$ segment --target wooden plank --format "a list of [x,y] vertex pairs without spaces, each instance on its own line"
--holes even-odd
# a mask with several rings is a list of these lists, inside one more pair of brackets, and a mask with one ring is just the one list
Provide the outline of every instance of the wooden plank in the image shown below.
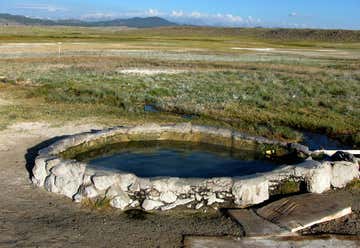
[[184,247],[187,248],[258,248],[303,248],[307,247],[316,248],[336,248],[340,247],[345,248],[356,248],[360,247],[360,238],[355,236],[353,237],[337,235],[324,235],[320,236],[314,236],[280,237],[270,237],[244,238],[240,239],[225,237],[213,237],[191,236],[186,236],[184,239]]
[[228,212],[229,216],[237,222],[244,228],[245,236],[249,237],[260,236],[267,236],[280,235],[289,234],[289,231],[279,227],[275,224],[270,222],[263,218],[257,215],[253,210],[249,209],[230,209],[226,212]]
[[303,194],[282,199],[269,204],[257,210],[258,215],[292,232],[296,232],[316,224],[328,221],[342,217],[351,213],[351,207],[342,201],[336,201],[331,195],[325,194]]

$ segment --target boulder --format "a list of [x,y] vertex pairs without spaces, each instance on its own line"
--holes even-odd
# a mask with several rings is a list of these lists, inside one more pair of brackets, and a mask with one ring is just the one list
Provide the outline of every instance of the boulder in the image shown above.
[[138,191],[140,190],[140,186],[136,176],[133,174],[120,174],[119,177],[119,184],[122,190],[125,191]]
[[142,204],[142,208],[147,211],[148,211],[152,210],[157,209],[162,206],[164,205],[164,203],[160,201],[151,200],[149,199],[145,199]]
[[311,170],[306,176],[305,181],[306,179],[307,188],[308,192],[313,193],[322,193],[326,191],[330,190],[331,185],[332,171],[330,163],[324,161],[321,165],[316,168]]
[[85,171],[85,164],[72,162],[63,162],[56,166],[51,169],[51,173],[52,179],[47,183],[51,183],[53,185],[47,185],[47,189],[52,192],[59,193],[71,198],[78,192],[79,188],[82,184],[83,180],[83,176]]
[[359,167],[357,163],[345,162],[346,161],[342,162],[334,162],[332,169],[331,185],[336,188],[341,188],[345,187],[348,183],[354,179],[359,177]]
[[58,189],[55,185],[55,176],[52,174],[50,175],[46,178],[44,183],[44,187],[47,191],[55,193],[59,193],[59,191]]
[[113,185],[109,188],[108,189],[106,192],[106,197],[111,199],[112,198],[122,193],[123,193],[123,191],[119,185],[115,184]]
[[178,206],[185,205],[190,203],[194,201],[196,199],[194,198],[188,198],[184,199],[178,199],[173,203],[169,205],[164,206],[160,209],[164,211],[172,209],[177,207]]
[[212,192],[222,192],[227,191],[225,192],[230,192],[233,185],[233,181],[232,178],[228,178],[225,177],[221,178],[213,178],[206,181],[204,186],[209,190]]
[[118,177],[117,179],[116,175],[96,175],[92,177],[92,181],[96,188],[96,189],[101,190],[105,190],[107,189],[114,184],[118,182]]
[[223,199],[217,198],[215,193],[210,194],[208,197],[204,198],[207,199],[207,205],[210,206],[214,204],[215,203],[223,203],[224,201]]
[[172,203],[176,201],[177,199],[177,195],[174,193],[170,191],[166,191],[168,192],[162,192],[160,195],[160,199],[161,201],[169,204],[170,203]]
[[88,198],[94,198],[98,196],[99,194],[94,186],[95,185],[88,185],[90,186],[86,186],[83,191],[83,195]]
[[48,175],[47,171],[46,170],[46,160],[49,158],[45,157],[38,157],[35,161],[35,165],[32,170],[33,175],[32,180],[33,184],[34,184],[39,187],[41,187],[44,185],[45,179]]
[[241,207],[245,207],[251,205],[257,204],[265,201],[269,199],[269,181],[261,176],[257,178],[251,178],[239,180],[234,182],[232,189],[232,193],[235,198],[235,204]]
[[191,186],[190,185],[185,179],[175,178],[166,178],[164,179],[158,179],[152,182],[153,184],[154,189],[155,189],[160,192],[165,192],[169,191],[173,192],[177,194],[187,194],[191,190]]
[[197,210],[203,207],[204,205],[204,203],[202,202],[198,202],[200,203],[196,204],[195,209]]
[[128,195],[124,192],[119,192],[117,196],[115,196],[112,200],[111,198],[110,204],[112,207],[117,208],[123,210],[128,206],[130,205],[132,201]]

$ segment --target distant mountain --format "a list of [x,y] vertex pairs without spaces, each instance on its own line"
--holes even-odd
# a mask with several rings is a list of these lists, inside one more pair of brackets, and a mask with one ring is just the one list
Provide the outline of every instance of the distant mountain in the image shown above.
[[115,26],[123,26],[135,28],[147,28],[158,27],[177,26],[178,24],[171,22],[159,17],[147,17],[143,18],[137,17],[126,19],[118,19],[103,21],[84,21],[75,19],[61,20],[53,20],[34,18],[27,17],[19,15],[3,14],[0,13],[0,24],[17,25],[38,25],[53,26],[57,25],[66,26],[82,26],[86,27]]

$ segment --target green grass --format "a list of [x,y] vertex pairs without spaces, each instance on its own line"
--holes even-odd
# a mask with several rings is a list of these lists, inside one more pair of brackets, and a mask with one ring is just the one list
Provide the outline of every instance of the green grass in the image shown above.
[[[161,122],[173,122],[188,121],[181,118],[180,114],[194,114],[200,117],[190,120],[196,123],[230,127],[253,134],[290,141],[297,141],[301,139],[301,130],[308,130],[327,134],[355,146],[360,146],[360,62],[357,56],[331,56],[287,54],[274,54],[266,55],[249,52],[231,51],[230,47],[282,47],[282,49],[299,48],[340,48],[357,55],[360,44],[354,37],[359,34],[345,32],[337,35],[350,35],[348,39],[330,41],[328,32],[316,32],[310,37],[298,40],[306,31],[299,31],[293,40],[289,35],[294,31],[282,30],[271,39],[271,31],[259,29],[168,28],[137,30],[130,30],[66,27],[49,28],[45,27],[0,27],[0,41],[30,42],[83,41],[93,42],[94,46],[103,45],[103,56],[83,50],[69,50],[67,55],[60,59],[49,57],[48,50],[27,51],[27,57],[11,59],[0,59],[0,75],[6,78],[0,85],[3,97],[7,97],[15,104],[0,106],[0,128],[19,121],[43,120],[68,121],[90,118],[108,125],[154,121]],[[162,74],[150,76],[128,75],[117,73],[121,68],[189,69],[194,71],[174,75]],[[144,48],[152,51],[146,52],[111,52],[112,43]],[[143,109],[145,104],[153,104],[163,111],[162,113],[145,113]],[[174,49],[202,49],[190,52],[174,52]]]
[[107,210],[111,209],[110,200],[109,198],[103,197],[104,198],[92,199],[87,198],[81,202],[82,204],[82,206],[96,210]]
[[299,138],[293,129],[302,129],[323,132],[335,137],[351,137],[353,143],[358,142],[358,138],[360,115],[360,75],[338,74],[298,75],[265,70],[238,72],[229,71],[219,72],[186,73],[174,75],[163,74],[154,76],[132,76],[110,72],[103,74],[81,68],[69,68],[52,71],[41,75],[35,80],[41,85],[30,90],[27,97],[45,97],[46,101],[53,103],[104,105],[130,113],[142,113],[145,104],[153,104],[164,111],[175,113],[197,114],[202,117],[232,123],[241,127],[247,126],[249,130],[265,136],[272,136],[289,140]]

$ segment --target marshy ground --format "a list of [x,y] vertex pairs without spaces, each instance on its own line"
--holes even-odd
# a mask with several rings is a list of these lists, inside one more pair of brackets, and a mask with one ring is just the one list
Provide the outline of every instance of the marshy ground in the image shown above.
[[[0,246],[58,246],[69,243],[81,246],[102,244],[107,239],[109,246],[139,246],[144,243],[151,247],[180,247],[183,234],[216,235],[241,235],[241,228],[228,219],[217,214],[196,216],[192,213],[183,215],[173,214],[149,215],[143,220],[135,220],[119,212],[101,212],[79,206],[64,198],[31,187],[25,162],[29,157],[28,150],[42,142],[57,136],[108,126],[149,122],[170,123],[189,121],[200,124],[228,127],[252,134],[289,141],[302,141],[302,130],[322,133],[339,140],[352,147],[360,147],[360,32],[330,33],[320,31],[309,34],[291,31],[272,32],[259,29],[164,28],[145,30],[116,30],[107,28],[19,27],[0,27],[0,166],[2,171],[0,175],[1,198],[0,205]],[[319,232],[359,234],[359,206],[354,206],[355,214],[346,219],[314,228]],[[354,201],[360,197],[355,183],[351,189]],[[146,105],[155,106],[158,111],[143,111]],[[58,52],[58,42],[62,42],[60,58]]]

